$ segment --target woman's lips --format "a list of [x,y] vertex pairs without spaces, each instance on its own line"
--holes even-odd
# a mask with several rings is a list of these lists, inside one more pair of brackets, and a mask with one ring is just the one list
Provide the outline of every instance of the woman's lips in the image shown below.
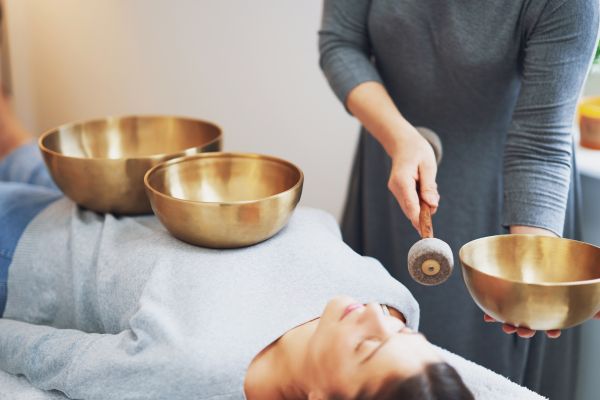
[[364,307],[364,305],[359,303],[354,303],[356,304],[352,304],[346,307],[340,319],[341,320],[354,310]]

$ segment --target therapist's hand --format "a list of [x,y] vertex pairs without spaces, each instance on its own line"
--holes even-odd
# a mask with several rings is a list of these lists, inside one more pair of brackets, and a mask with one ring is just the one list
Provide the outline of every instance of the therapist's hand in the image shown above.
[[558,237],[555,233],[546,229],[535,227],[514,225],[510,227],[509,233],[514,234],[528,234],[545,236],[549,236]]
[[436,181],[437,165],[434,152],[431,146],[411,124],[402,126],[393,146],[387,150],[392,160],[392,166],[388,182],[388,187],[395,197],[405,215],[411,222],[415,229],[420,232],[419,225],[420,202],[419,197],[431,208],[432,214],[436,212],[440,197],[438,193]]
[[403,212],[415,228],[419,231],[418,225],[420,208],[418,188],[422,198],[430,207],[433,214],[437,210],[439,199],[436,182],[437,165],[434,152],[431,146],[409,122],[402,116],[382,84],[370,81],[362,83],[350,91],[347,98],[346,105],[348,109],[378,141],[392,160],[392,166],[388,182],[388,187],[397,200]]
[[[504,323],[502,329],[506,334],[510,334],[517,333],[517,335],[523,338],[532,338],[537,331],[522,327],[517,327]],[[553,339],[558,338],[561,334],[561,330],[549,330],[545,331],[547,336]],[[490,316],[484,313],[484,321],[490,323],[496,322],[496,320]]]
[[[526,338],[530,338],[535,335],[536,331],[526,328],[518,328],[508,324],[503,324],[502,328],[505,333],[510,334],[517,333],[521,337]],[[561,330],[550,330],[545,332],[549,338],[558,338],[561,334]],[[497,322],[493,318],[486,314],[484,314],[484,322]],[[600,320],[600,311],[592,318],[595,319]]]

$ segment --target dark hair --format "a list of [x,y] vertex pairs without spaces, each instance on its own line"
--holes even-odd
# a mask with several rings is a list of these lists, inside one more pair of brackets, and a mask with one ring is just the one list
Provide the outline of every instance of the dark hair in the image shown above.
[[425,368],[424,371],[408,378],[400,378],[397,376],[393,376],[384,381],[375,394],[360,393],[355,400],[474,400],[474,396],[466,386],[462,379],[454,368],[445,362],[428,364]]

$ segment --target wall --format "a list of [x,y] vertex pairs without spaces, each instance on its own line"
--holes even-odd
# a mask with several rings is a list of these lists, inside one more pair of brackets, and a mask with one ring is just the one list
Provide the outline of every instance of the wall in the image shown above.
[[215,121],[224,128],[225,149],[270,154],[286,158],[300,166],[307,176],[302,204],[323,208],[336,215],[340,214],[359,126],[344,110],[332,93],[318,67],[317,32],[320,23],[321,1],[269,0],[239,1],[205,0],[201,1],[183,0],[6,0],[15,104],[18,113],[28,128],[37,133],[65,122],[99,116],[149,113],[186,115]]

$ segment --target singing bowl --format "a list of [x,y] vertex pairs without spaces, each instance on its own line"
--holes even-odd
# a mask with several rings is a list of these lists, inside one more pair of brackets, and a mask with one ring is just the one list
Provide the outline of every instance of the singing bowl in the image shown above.
[[169,116],[127,116],[123,117],[111,117],[67,124],[45,132],[40,138],[38,143],[49,171],[58,187],[72,200],[85,208],[102,213],[131,214],[152,213],[151,207],[146,195],[143,181],[144,175],[150,168],[166,160],[189,154],[220,150],[222,137],[221,129],[216,125],[202,120]]
[[600,309],[600,248],[586,243],[554,237],[530,235],[501,235],[481,238],[467,243],[460,249],[459,254],[464,280],[470,294],[480,308],[498,321],[537,330],[563,329],[577,325],[593,317]]
[[231,248],[247,246],[261,242],[271,237],[284,227],[300,199],[303,183],[303,173],[298,167],[284,160],[264,155],[236,153],[205,153],[174,159],[156,166],[147,172],[144,179],[148,196],[155,214],[167,229],[180,240],[199,246],[217,248]]

